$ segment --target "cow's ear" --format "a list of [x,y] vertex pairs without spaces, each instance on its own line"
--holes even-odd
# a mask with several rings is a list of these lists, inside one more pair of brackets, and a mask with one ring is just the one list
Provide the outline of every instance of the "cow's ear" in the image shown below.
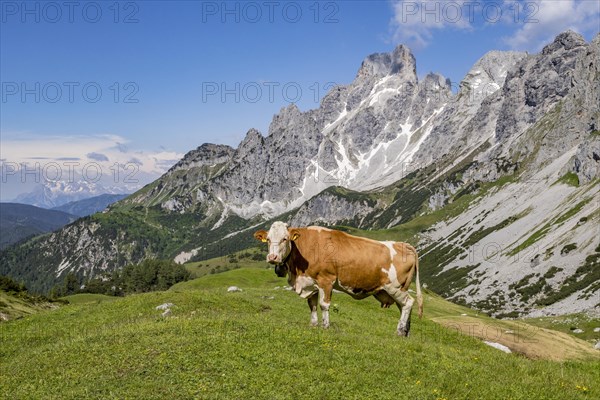
[[267,242],[267,236],[268,232],[264,230],[260,230],[254,233],[254,237],[258,240],[263,242]]
[[291,229],[290,228],[289,233],[290,240],[294,241],[297,240],[300,235],[299,231],[296,229]]

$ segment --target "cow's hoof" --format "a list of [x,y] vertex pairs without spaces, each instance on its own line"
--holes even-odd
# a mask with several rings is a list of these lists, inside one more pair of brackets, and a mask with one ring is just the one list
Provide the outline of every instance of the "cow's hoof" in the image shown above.
[[407,330],[401,329],[403,330],[398,330],[397,332],[398,336],[403,337],[407,337],[409,336],[409,332]]
[[311,322],[309,326],[312,327],[316,327],[318,326],[318,322]]
[[328,324],[323,324],[323,329],[329,329],[330,325]]

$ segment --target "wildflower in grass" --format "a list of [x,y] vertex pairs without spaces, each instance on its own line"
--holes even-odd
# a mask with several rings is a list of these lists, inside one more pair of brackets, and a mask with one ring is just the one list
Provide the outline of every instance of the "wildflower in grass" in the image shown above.
[[576,385],[576,389],[583,392],[587,392],[589,390],[588,387],[581,385]]

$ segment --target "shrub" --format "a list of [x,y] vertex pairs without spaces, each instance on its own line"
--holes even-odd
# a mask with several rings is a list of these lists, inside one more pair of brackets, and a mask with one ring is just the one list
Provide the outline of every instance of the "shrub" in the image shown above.
[[13,292],[15,293],[24,292],[27,290],[24,284],[16,282],[16,281],[11,278],[7,276],[1,276],[0,274],[0,290],[7,292]]
[[565,255],[577,248],[577,244],[575,243],[571,243],[566,245],[561,249],[561,255]]

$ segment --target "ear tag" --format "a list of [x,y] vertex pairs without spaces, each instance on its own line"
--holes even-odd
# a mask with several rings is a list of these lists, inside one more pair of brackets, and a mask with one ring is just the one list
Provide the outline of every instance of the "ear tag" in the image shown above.
[[297,234],[294,234],[291,240],[294,241],[299,237],[299,234],[295,233]]
[[262,240],[261,238],[261,241],[266,243],[268,240],[263,238]]

